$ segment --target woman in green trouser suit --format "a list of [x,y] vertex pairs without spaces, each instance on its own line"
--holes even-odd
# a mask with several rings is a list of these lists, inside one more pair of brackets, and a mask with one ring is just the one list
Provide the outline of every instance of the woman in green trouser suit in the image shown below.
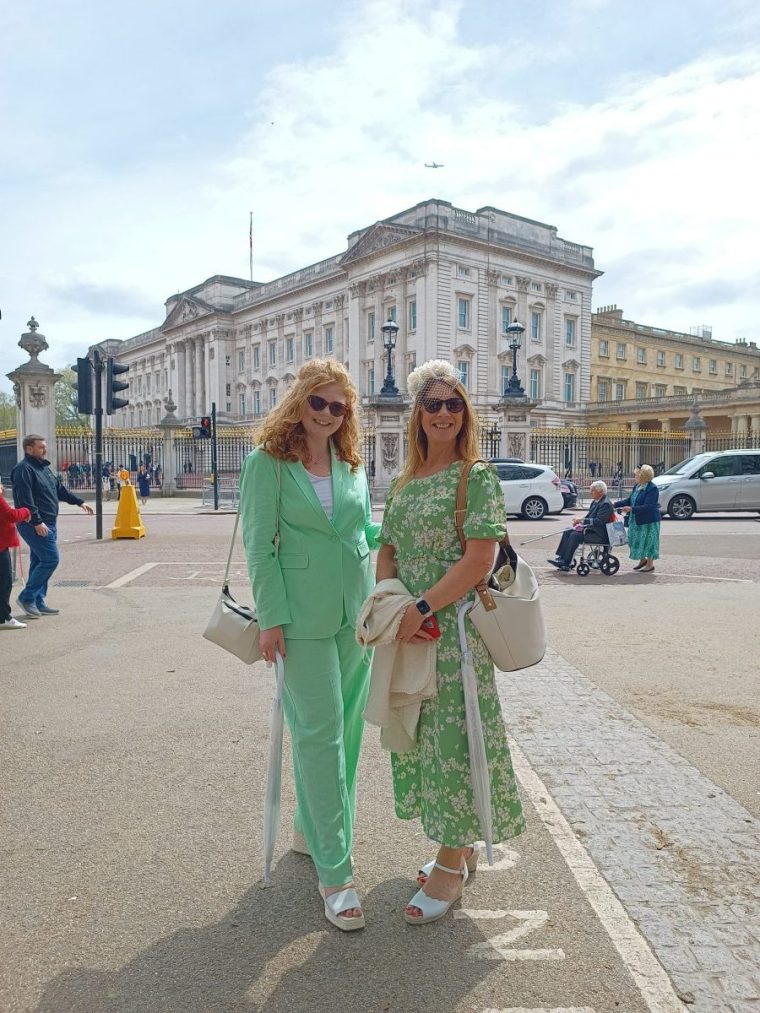
[[[462,463],[478,459],[477,425],[469,399],[452,364],[437,359],[419,367],[407,378],[408,391],[415,398],[409,425],[407,466],[391,488],[385,510],[377,568],[378,580],[397,576],[418,599],[404,614],[397,638],[415,644],[429,638],[421,627],[426,614],[435,613],[442,634],[437,645],[437,697],[421,704],[416,749],[402,754],[391,754],[396,814],[405,820],[420,817],[425,834],[440,846],[429,876],[404,911],[404,918],[415,926],[440,918],[460,895],[468,873],[478,859],[473,844],[482,834],[472,792],[461,669],[462,657],[457,628],[457,607],[465,600],[474,601],[474,587],[492,567],[497,542],[503,535],[507,521],[504,500],[496,474],[488,465],[474,464],[468,479],[464,533],[467,540],[463,555],[456,531],[454,513]],[[492,662],[477,631],[468,623],[468,642],[473,655],[490,780],[494,843],[522,833],[524,821],[511,763]]]
[[345,931],[364,926],[362,908],[352,884],[351,853],[356,791],[356,771],[363,730],[363,714],[368,688],[369,658],[356,641],[354,629],[357,613],[374,584],[369,558],[380,527],[372,522],[368,485],[359,454],[360,437],[355,412],[357,394],[347,370],[335,360],[315,360],[302,368],[282,403],[270,413],[258,435],[259,446],[246,458],[241,477],[241,517],[244,542],[261,631],[260,647],[266,660],[274,660],[276,650],[285,658],[284,709],[292,740],[297,809],[293,834],[302,835],[318,873],[327,919]]

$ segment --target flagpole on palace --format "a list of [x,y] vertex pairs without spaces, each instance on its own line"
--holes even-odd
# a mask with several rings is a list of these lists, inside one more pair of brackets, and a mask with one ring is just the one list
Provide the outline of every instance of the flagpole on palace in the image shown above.
[[249,262],[250,280],[253,281],[253,263],[252,222],[252,211],[250,212],[249,235]]

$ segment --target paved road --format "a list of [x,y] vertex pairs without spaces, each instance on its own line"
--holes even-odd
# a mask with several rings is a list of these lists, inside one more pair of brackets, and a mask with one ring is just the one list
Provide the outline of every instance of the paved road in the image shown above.
[[[310,860],[287,851],[293,787],[286,777],[275,889],[260,890],[260,833],[270,672],[229,660],[197,635],[213,601],[232,524],[231,516],[198,516],[184,505],[147,511],[148,537],[138,542],[92,541],[92,521],[78,514],[61,518],[64,559],[54,589],[63,613],[0,642],[1,758],[6,818],[0,831],[2,910],[0,991],[7,1010],[76,1011],[427,1010],[625,1011],[682,1009],[678,993],[697,1011],[752,1010],[760,996],[760,928],[756,891],[760,830],[748,812],[759,786],[750,768],[757,746],[750,651],[743,646],[757,609],[760,526],[746,518],[664,525],[662,572],[655,578],[566,578],[541,570],[553,650],[539,669],[499,678],[529,820],[529,831],[500,852],[497,869],[480,871],[468,887],[460,915],[423,930],[404,926],[399,915],[414,887],[410,876],[429,851],[418,828],[392,816],[388,763],[371,731],[362,760],[356,876],[368,911],[368,929],[352,938],[337,934],[323,921]],[[563,526],[555,519],[511,525],[514,541]],[[682,712],[700,715],[696,726],[666,710],[652,683],[670,693]],[[700,837],[720,858],[720,868],[693,850]],[[712,673],[723,619],[735,623],[720,642],[721,670]],[[731,706],[732,721],[706,705],[714,698]],[[539,564],[549,540],[524,550]],[[707,559],[719,561],[710,581],[699,580]],[[755,567],[750,578],[743,567],[754,551]]]

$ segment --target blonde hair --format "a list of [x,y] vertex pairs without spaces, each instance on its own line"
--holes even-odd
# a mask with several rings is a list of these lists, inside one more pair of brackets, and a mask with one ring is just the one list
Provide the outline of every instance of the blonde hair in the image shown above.
[[324,385],[335,382],[342,386],[349,410],[340,427],[330,438],[339,459],[349,464],[352,471],[356,471],[362,462],[360,451],[361,436],[355,410],[358,400],[357,392],[349,373],[341,363],[333,359],[314,359],[300,369],[294,383],[278,406],[269,412],[261,428],[256,435],[256,444],[265,446],[266,451],[276,458],[289,461],[308,459],[305,434],[301,420],[308,396]]
[[427,459],[427,438],[420,423],[423,402],[432,388],[441,383],[451,387],[451,396],[460,396],[465,403],[463,423],[456,439],[456,449],[459,459],[467,463],[480,458],[476,417],[468,393],[461,383],[452,384],[447,378],[432,377],[421,385],[414,402],[408,425],[408,456],[404,467],[399,476],[395,486],[396,491],[412,480],[417,470]]
[[645,484],[652,481],[654,477],[654,470],[649,464],[643,464],[637,469],[640,480],[640,484]]

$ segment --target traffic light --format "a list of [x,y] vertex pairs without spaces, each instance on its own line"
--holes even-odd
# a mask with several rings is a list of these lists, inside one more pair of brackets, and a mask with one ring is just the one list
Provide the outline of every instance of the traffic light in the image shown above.
[[116,410],[125,407],[129,404],[128,399],[116,396],[121,391],[128,389],[129,383],[114,378],[129,371],[128,365],[115,362],[112,357],[108,357],[106,363],[106,413],[110,415]]
[[202,417],[200,420],[200,424],[192,427],[192,435],[194,439],[210,439],[211,437],[212,422],[211,417]]
[[77,382],[73,385],[76,395],[77,413],[84,415],[92,415],[94,410],[93,397],[93,385],[94,367],[89,358],[77,358],[77,362],[72,368],[77,375]]

